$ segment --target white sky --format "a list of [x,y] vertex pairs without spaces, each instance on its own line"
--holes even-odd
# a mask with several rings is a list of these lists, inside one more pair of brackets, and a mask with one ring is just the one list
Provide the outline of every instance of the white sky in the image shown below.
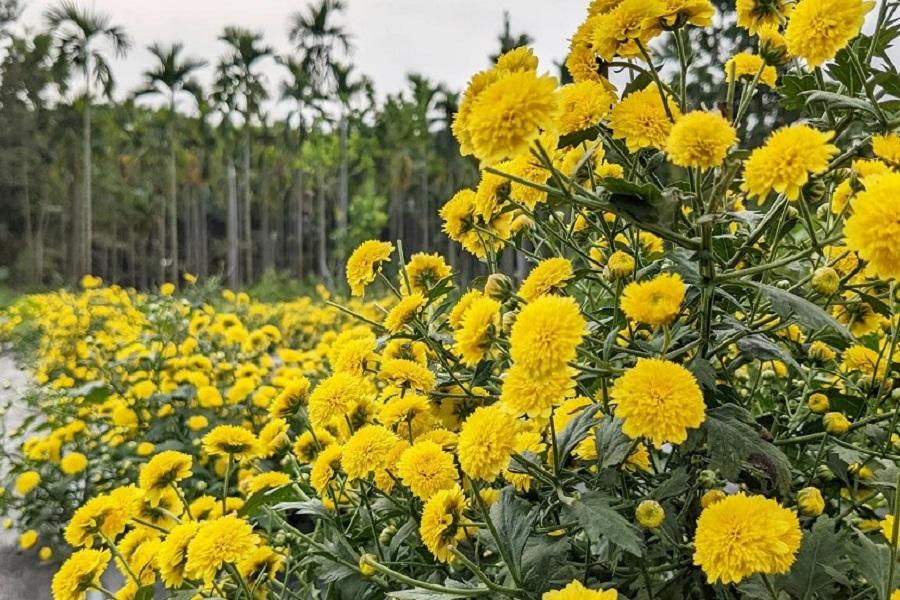
[[[406,88],[405,73],[412,72],[424,73],[433,81],[446,83],[456,89],[462,89],[471,74],[488,66],[488,56],[497,51],[503,11],[510,11],[513,33],[528,32],[535,40],[534,48],[545,70],[554,70],[553,61],[564,58],[569,37],[583,18],[588,0],[346,0],[347,9],[342,20],[352,36],[355,49],[353,60],[358,70],[373,79],[379,96]],[[283,52],[289,50],[287,35],[290,15],[310,4],[310,0],[99,0],[84,0],[80,3],[112,15],[113,22],[124,27],[133,39],[134,47],[126,59],[114,61],[118,97],[137,88],[142,80],[141,74],[153,59],[145,47],[154,42],[184,42],[186,53],[210,63],[201,79],[207,85],[211,80],[213,67],[225,46],[216,39],[227,25],[238,25],[263,32],[266,42]],[[44,10],[57,0],[27,0],[24,22],[42,26]],[[282,77],[282,68],[270,61],[263,65],[272,94]]]

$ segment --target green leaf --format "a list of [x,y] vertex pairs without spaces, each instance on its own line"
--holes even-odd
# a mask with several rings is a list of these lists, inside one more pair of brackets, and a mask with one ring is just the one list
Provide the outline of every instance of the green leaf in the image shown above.
[[574,449],[588,434],[589,430],[597,424],[597,420],[594,416],[601,407],[597,404],[588,407],[579,414],[568,423],[562,432],[557,432],[557,444],[560,457],[560,464],[565,464],[568,456]]
[[784,348],[764,335],[760,334],[753,334],[739,339],[736,344],[741,352],[743,358],[747,358],[764,361],[777,360],[784,362],[792,367],[797,371],[801,370],[799,365],[788,350]]
[[152,585],[146,585],[138,589],[133,598],[135,600],[154,600],[155,596],[155,587]]
[[706,411],[708,416],[702,428],[706,431],[710,467],[719,470],[726,479],[736,480],[741,473],[751,468],[760,472],[764,478],[774,480],[774,484],[784,494],[790,489],[791,475],[791,464],[788,458],[774,445],[760,437],[756,423],[751,414],[737,405],[729,404]]
[[891,592],[888,588],[888,581],[891,557],[889,547],[885,544],[877,544],[864,535],[859,533],[858,543],[848,545],[848,555],[850,560],[866,581],[872,587],[876,594],[874,598],[881,600],[887,600]]
[[293,485],[289,484],[275,489],[264,490],[253,494],[241,508],[237,513],[241,516],[253,517],[258,515],[264,506],[279,505],[295,500],[300,496]]
[[81,386],[68,390],[68,397],[83,397],[87,403],[99,403],[105,401],[111,392],[104,382],[100,381],[92,381]]
[[651,493],[651,497],[659,501],[678,496],[682,494],[688,490],[690,486],[690,481],[686,467],[678,467]]
[[767,297],[773,308],[782,318],[786,319],[792,316],[803,325],[814,330],[822,328],[829,329],[838,334],[846,340],[852,340],[852,337],[845,327],[838,322],[820,307],[803,298],[782,289],[756,282],[746,282],[750,285],[758,289]]
[[620,465],[627,459],[632,442],[622,431],[622,420],[606,417],[601,423],[596,432],[595,440],[601,469]]
[[803,110],[806,106],[806,99],[803,94],[816,89],[817,83],[814,75],[806,72],[801,75],[787,75],[782,78],[779,90],[782,97],[782,106],[789,111],[798,111]]
[[532,536],[528,541],[522,557],[522,582],[525,589],[536,594],[541,594],[547,590],[551,581],[559,580],[560,572],[566,568],[566,560],[570,547],[570,542],[566,537],[554,538],[547,536]]
[[801,600],[813,598],[825,588],[835,583],[834,577],[828,575],[830,571],[847,571],[848,562],[843,556],[846,541],[844,533],[835,533],[836,521],[828,516],[821,516],[814,523],[810,532],[804,536],[796,561],[790,571],[783,579],[784,589]]
[[607,177],[599,180],[598,185],[609,193],[609,201],[615,212],[625,218],[638,224],[657,224],[670,222],[676,204],[663,197],[657,188],[650,184],[637,184],[619,178]]
[[597,492],[586,492],[566,510],[575,518],[583,529],[588,537],[596,541],[607,540],[614,545],[635,556],[642,557],[643,542],[640,530],[627,519],[610,507],[609,497]]
[[500,553],[510,570],[516,573],[521,573],[521,561],[526,543],[531,532],[532,526],[537,517],[537,511],[526,501],[517,497],[513,486],[507,486],[502,490],[500,500],[490,507],[490,517],[497,532],[497,539],[493,540],[497,545]]
[[457,593],[431,591],[421,588],[415,588],[408,590],[396,591],[387,593],[387,597],[399,600],[446,600],[472,597],[471,590],[462,589]]
[[823,102],[832,108],[862,111],[876,117],[879,115],[868,101],[832,92],[817,90],[816,91],[806,92],[805,95],[809,102]]
[[319,499],[310,499],[310,500],[298,502],[282,502],[273,506],[273,509],[280,512],[292,512],[296,514],[316,516],[326,518],[330,517],[330,514]]

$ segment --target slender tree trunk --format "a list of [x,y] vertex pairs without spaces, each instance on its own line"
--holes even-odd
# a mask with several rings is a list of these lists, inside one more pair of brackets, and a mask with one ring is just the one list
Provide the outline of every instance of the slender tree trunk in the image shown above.
[[422,212],[421,216],[422,228],[422,251],[427,251],[431,250],[431,221],[430,194],[429,179],[427,169],[427,164],[424,164],[422,174],[422,202],[421,206]]
[[166,281],[168,260],[167,253],[167,243],[166,202],[165,197],[160,198],[161,208],[157,219],[159,242],[159,251],[158,280],[157,285],[161,284]]
[[304,174],[302,169],[296,169],[294,173],[294,195],[295,217],[296,241],[296,259],[295,272],[297,277],[301,279],[304,277],[304,200],[305,193],[304,184]]
[[29,180],[29,162],[26,156],[22,158],[21,169],[22,205],[25,229],[25,248],[27,259],[28,271],[27,278],[30,283],[34,283],[35,267],[34,236],[34,231],[33,212],[31,202]]
[[260,215],[261,219],[260,223],[262,252],[262,273],[274,269],[274,253],[271,226],[271,208],[269,204],[268,191],[268,184],[263,184],[264,188],[260,200]]
[[250,158],[251,152],[251,140],[249,115],[244,123],[242,170],[242,177],[244,208],[244,233],[245,255],[245,271],[243,274],[245,282],[250,283],[253,279],[253,259],[254,251],[252,235],[252,217],[251,204],[252,204],[250,175],[251,173]]
[[80,271],[79,275],[92,273],[92,244],[93,238],[92,215],[92,141],[91,110],[92,106],[90,57],[86,56],[84,71],[86,84],[85,105],[83,115],[83,168],[84,190],[82,225],[83,227]]
[[[174,127],[170,127],[169,185],[170,205],[170,222],[171,264],[171,281],[177,285],[179,280],[179,255],[178,222],[177,181],[177,148],[174,133]],[[174,120],[174,101],[170,109],[170,118]]]
[[199,251],[199,262],[198,266],[199,276],[205,279],[208,275],[208,263],[209,259],[208,244],[207,200],[211,193],[211,187],[206,183],[200,193],[199,222],[199,232],[200,236]]
[[317,217],[318,235],[318,257],[319,275],[327,282],[331,283],[331,275],[328,267],[327,254],[327,233],[326,210],[326,195],[324,169],[320,166],[318,169],[318,203],[318,213]]
[[339,272],[343,271],[347,253],[346,243],[349,220],[349,170],[348,143],[349,125],[348,120],[344,114],[341,119],[339,127],[340,143],[339,198],[339,206],[337,222],[338,237],[337,260],[337,268]]
[[227,266],[229,287],[232,289],[238,289],[240,285],[239,260],[238,208],[236,173],[235,167],[233,163],[229,161],[227,179],[228,177],[227,233],[228,243]]

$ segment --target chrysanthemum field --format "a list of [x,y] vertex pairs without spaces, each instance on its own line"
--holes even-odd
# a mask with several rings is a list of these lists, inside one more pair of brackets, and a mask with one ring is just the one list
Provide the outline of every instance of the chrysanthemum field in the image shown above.
[[[755,37],[756,50],[731,57],[721,65],[727,81],[715,106],[699,105],[687,92],[693,66],[688,34],[717,18],[708,0],[593,0],[573,37],[565,66],[573,81],[562,85],[526,46],[514,50],[471,78],[453,125],[462,153],[477,158],[483,171],[477,189],[461,189],[439,210],[445,233],[486,264],[491,275],[464,284],[440,254],[405,254],[402,240],[364,242],[348,257],[345,288],[286,303],[264,303],[228,290],[220,293],[190,281],[145,294],[86,277],[80,290],[23,297],[0,317],[2,332],[32,369],[31,418],[6,436],[17,441],[0,463],[6,486],[0,504],[25,551],[61,562],[51,587],[54,600],[81,600],[90,592],[117,599],[405,599],[502,598],[528,600],[798,599],[897,600],[900,461],[900,289],[900,80],[888,51],[900,35],[900,3],[857,0],[737,0],[738,23]],[[775,92],[791,119],[755,145],[746,141],[748,124],[767,123],[751,102],[763,87]],[[516,251],[532,263],[523,281],[500,269],[502,253]],[[662,39],[674,42],[679,60],[663,63],[653,49]],[[627,84],[610,84],[610,72],[625,73]],[[869,12],[871,34],[860,33]]]

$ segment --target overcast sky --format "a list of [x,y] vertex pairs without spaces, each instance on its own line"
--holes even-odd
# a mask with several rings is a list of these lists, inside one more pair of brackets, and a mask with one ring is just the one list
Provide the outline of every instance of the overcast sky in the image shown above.
[[[496,51],[504,11],[510,11],[513,33],[527,31],[535,40],[534,48],[546,70],[553,69],[553,61],[564,58],[568,38],[584,16],[587,0],[346,0],[347,10],[342,20],[352,36],[355,49],[353,58],[358,69],[373,79],[379,96],[405,88],[405,73],[419,72],[461,90],[470,75],[488,65],[488,56]],[[119,96],[140,86],[142,71],[150,64],[151,56],[146,48],[150,43],[182,41],[188,53],[214,64],[224,50],[217,38],[227,25],[238,25],[263,32],[267,42],[282,51],[288,51],[287,31],[290,15],[310,4],[310,0],[84,0],[83,4],[112,15],[114,22],[124,27],[134,40],[134,47],[127,58],[114,62]],[[59,0],[27,0],[24,21],[41,26],[44,10]],[[282,77],[282,70],[270,60],[263,67],[272,88]],[[205,84],[211,80],[212,70],[209,66],[203,78]]]

